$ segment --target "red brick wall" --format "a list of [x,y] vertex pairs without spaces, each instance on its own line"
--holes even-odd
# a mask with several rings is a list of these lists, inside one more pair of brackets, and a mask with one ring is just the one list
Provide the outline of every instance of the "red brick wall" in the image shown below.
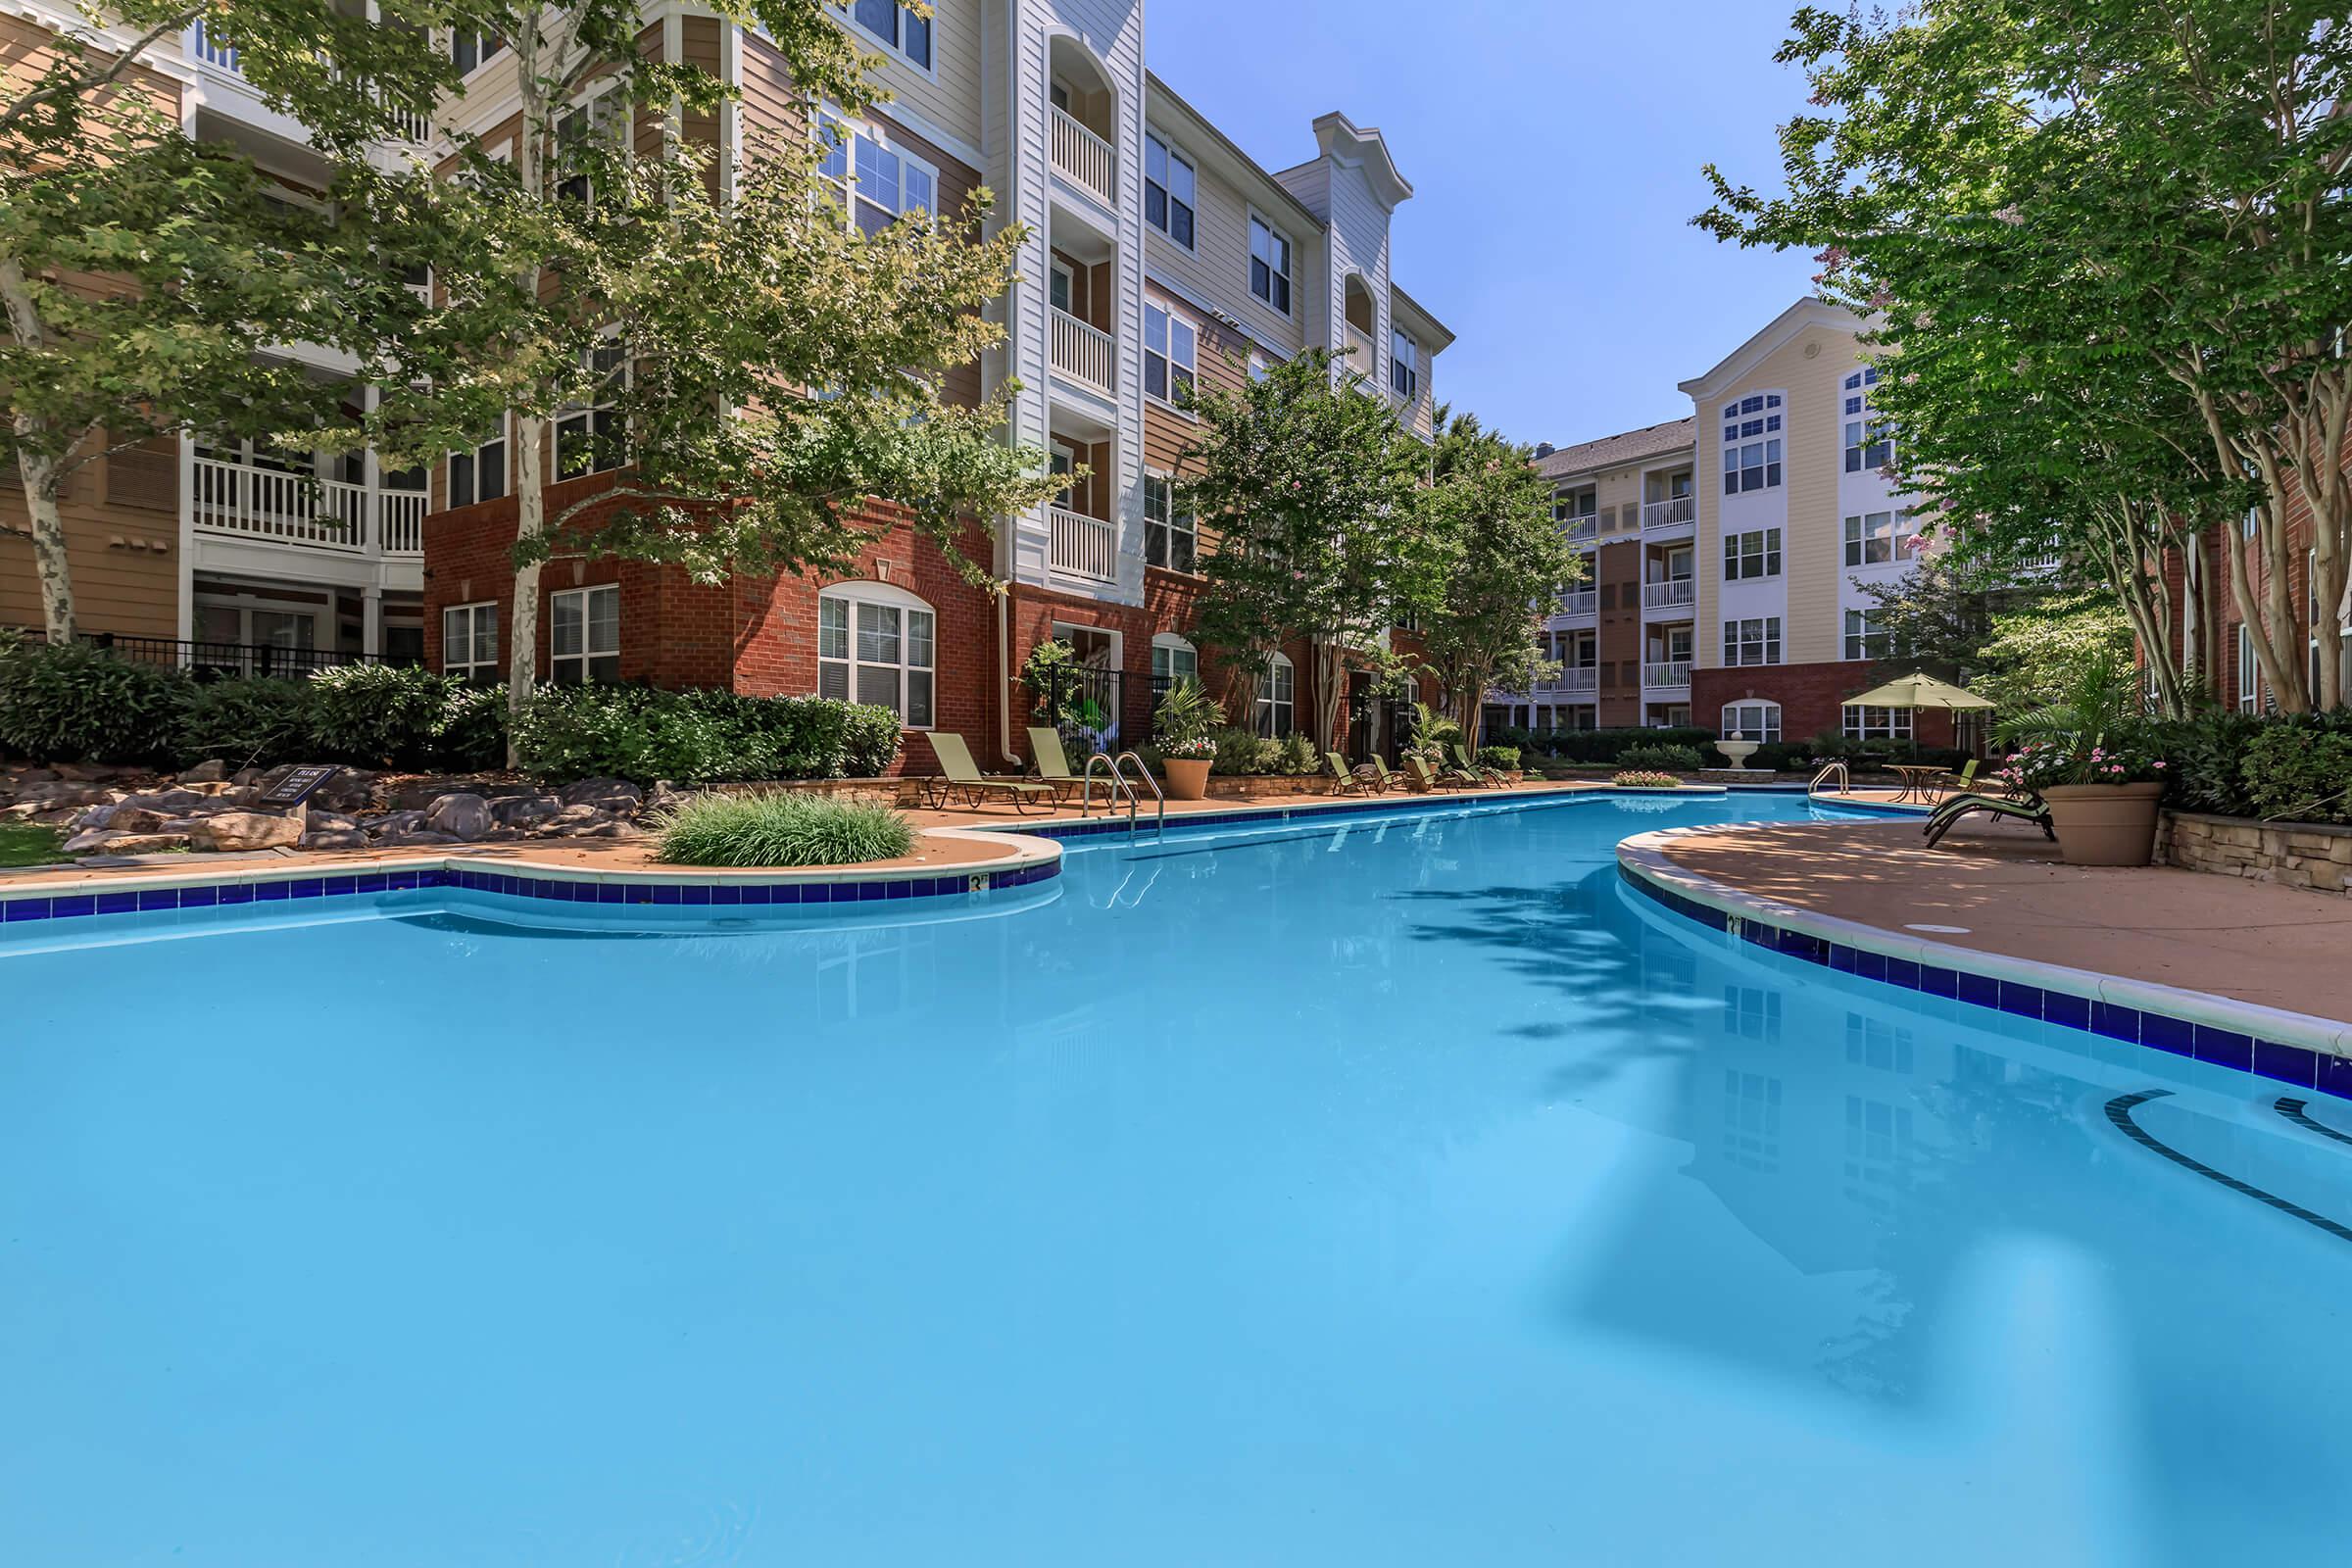
[[[1757,665],[1692,670],[1691,723],[1704,728],[1719,728],[1725,704],[1745,701],[1773,701],[1782,704],[1782,741],[1796,744],[1842,725],[1843,701],[1876,685],[1875,666],[1867,662],[1829,662],[1800,664]],[[1950,746],[1953,730],[1949,713],[1925,710],[1915,714],[1914,739],[1923,746]]]

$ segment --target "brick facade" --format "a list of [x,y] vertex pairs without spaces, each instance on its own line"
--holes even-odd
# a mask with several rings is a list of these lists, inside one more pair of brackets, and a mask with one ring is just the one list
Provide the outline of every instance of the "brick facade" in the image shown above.
[[[1716,729],[1726,704],[1766,700],[1782,705],[1782,741],[1794,744],[1842,727],[1844,702],[1878,682],[1878,667],[1868,662],[1838,662],[1693,669],[1690,712],[1693,724]],[[1953,745],[1952,714],[1924,709],[1914,714],[1914,740],[1921,746],[1943,747]]]

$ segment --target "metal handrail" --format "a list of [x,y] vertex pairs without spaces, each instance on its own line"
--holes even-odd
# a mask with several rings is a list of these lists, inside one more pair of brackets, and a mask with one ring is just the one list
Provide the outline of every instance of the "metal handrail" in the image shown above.
[[1822,785],[1835,777],[1838,786],[1838,793],[1851,793],[1851,785],[1847,765],[1843,760],[1833,760],[1821,767],[1808,785],[1808,799],[1819,792]]
[[[1157,804],[1155,833],[1164,839],[1165,811],[1165,795],[1137,752],[1130,750],[1118,755],[1112,761],[1112,776],[1124,779],[1123,763],[1132,760],[1144,784],[1150,788]],[[1130,801],[1138,799],[1130,787]],[[1131,832],[1134,826],[1134,815],[1131,808]]]
[[1115,760],[1106,753],[1098,751],[1088,758],[1082,776],[1081,814],[1083,819],[1091,815],[1091,793],[1097,763],[1104,763],[1108,773],[1107,813],[1115,815],[1118,798],[1123,794],[1128,800],[1131,835],[1135,832],[1137,800],[1132,790],[1120,773]]

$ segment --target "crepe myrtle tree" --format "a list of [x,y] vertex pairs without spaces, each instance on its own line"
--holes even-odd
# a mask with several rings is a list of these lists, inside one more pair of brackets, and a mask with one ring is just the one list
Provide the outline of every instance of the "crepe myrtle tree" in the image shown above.
[[1255,683],[1283,642],[1303,641],[1312,649],[1316,746],[1332,744],[1349,664],[1394,662],[1382,643],[1398,608],[1431,603],[1433,557],[1427,546],[1418,491],[1429,453],[1400,423],[1387,397],[1367,396],[1335,376],[1333,356],[1315,348],[1231,386],[1200,386],[1188,401],[1200,425],[1177,471],[1187,506],[1220,532],[1205,560],[1198,626],[1237,684]]
[[[256,357],[257,343],[306,341],[370,360],[385,323],[364,303],[383,297],[392,265],[379,243],[380,193],[395,176],[366,166],[361,149],[431,109],[457,78],[423,27],[476,16],[466,5],[386,2],[371,15],[311,0],[239,0],[236,6],[125,0],[51,36],[0,109],[0,380],[10,408],[0,451],[22,484],[48,639],[71,640],[76,612],[59,498],[76,471],[122,449],[184,432],[293,442],[335,419],[357,382]],[[330,169],[324,203],[290,204],[240,149],[188,138],[169,80],[146,68],[159,49],[176,59],[180,35],[200,23],[212,47],[234,52],[240,74],[268,104],[301,122]]]
[[[1822,249],[1827,290],[1887,314],[1887,339],[1908,356],[1935,335],[1978,340],[1985,367],[2017,367],[2016,384],[1989,398],[1959,374],[1909,390],[1882,382],[1883,401],[1907,429],[1932,407],[1998,428],[2002,398],[2029,394],[2045,430],[2078,414],[2101,438],[2061,440],[2045,475],[2073,498],[2100,489],[2104,438],[2119,433],[2107,400],[2121,390],[2130,483],[2102,487],[2131,506],[2065,508],[2054,519],[2085,553],[2144,562],[2176,517],[2204,522],[2235,486],[2248,524],[2225,537],[2241,556],[2230,589],[2264,674],[2286,710],[2339,703],[2338,622],[2352,534],[2352,372],[2342,329],[2352,313],[2352,209],[2341,198],[2352,132],[2345,109],[2352,41],[2337,5],[2291,0],[1934,0],[1896,15],[1800,10],[1779,57],[1808,72],[1816,110],[1781,129],[1787,193],[1767,199],[1715,175],[1717,206],[1699,220],[1726,238]],[[2284,518],[2298,491],[2312,514],[2314,622],[2306,626]],[[2115,587],[2145,638],[2151,617],[2127,569]],[[2165,476],[2186,450],[2182,428],[2196,433],[2197,472]],[[2320,648],[2315,684],[2301,656],[2308,638]]]
[[1583,578],[1582,562],[1553,517],[1550,485],[1533,466],[1532,452],[1484,427],[1475,416],[1440,409],[1427,482],[1417,497],[1422,534],[1431,568],[1422,578],[1422,601],[1412,608],[1423,650],[1423,668],[1437,683],[1445,710],[1475,749],[1487,691],[1523,690],[1557,670],[1542,649],[1542,626],[1565,590]]

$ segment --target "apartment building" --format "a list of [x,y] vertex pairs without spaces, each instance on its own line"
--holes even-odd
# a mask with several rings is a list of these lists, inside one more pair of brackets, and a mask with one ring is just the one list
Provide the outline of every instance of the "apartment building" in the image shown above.
[[1948,742],[1948,715],[1860,707],[1845,700],[1870,688],[1885,644],[1866,588],[1898,580],[1914,566],[1919,540],[1906,499],[1889,481],[1890,433],[1875,418],[1870,401],[1879,373],[1862,356],[1863,320],[1838,306],[1808,298],[1792,305],[1708,370],[1678,384],[1694,405],[1691,417],[1546,453],[1537,465],[1554,482],[1555,512],[1572,538],[1588,543],[1589,578],[1544,624],[1550,653],[1564,666],[1559,678],[1535,692],[1492,694],[1488,720],[1538,728],[1689,724],[1764,741],[1802,740],[1832,730],[1856,738]]
[[[890,100],[849,125],[839,162],[853,220],[876,225],[916,208],[950,212],[978,184],[996,193],[995,221],[1026,225],[1019,280],[999,306],[1008,337],[950,392],[970,401],[1017,376],[1007,434],[1088,476],[1031,515],[978,520],[966,549],[1010,586],[1000,600],[970,589],[931,546],[895,532],[841,582],[784,579],[695,585],[671,569],[559,554],[543,573],[538,668],[546,680],[621,680],[852,697],[896,708],[911,730],[954,727],[992,760],[1016,751],[1027,711],[1017,670],[1038,642],[1063,637],[1087,664],[1111,735],[1142,739],[1157,688],[1215,660],[1192,635],[1201,533],[1167,482],[1194,429],[1176,401],[1189,382],[1228,383],[1316,345],[1346,356],[1367,394],[1389,398],[1411,428],[1430,433],[1437,359],[1452,337],[1393,276],[1391,216],[1413,193],[1380,132],[1334,112],[1301,128],[1298,162],[1259,163],[1148,70],[1144,7],[1097,0],[939,0],[927,18],[883,0],[858,0],[837,18],[871,52]],[[212,639],[208,662],[277,667],[346,657],[411,658],[487,680],[506,668],[516,467],[511,422],[421,472],[390,473],[368,455],[305,463],[193,443],[111,462],[71,509],[85,630],[121,639]],[[757,127],[807,128],[781,58],[761,34],[687,5],[646,5],[644,50],[705,68],[738,92],[722,114],[684,127],[715,145],[722,175]],[[191,131],[243,145],[297,197],[322,180],[300,129],[255,100],[229,52],[210,47],[197,26],[156,62]],[[494,39],[447,38],[465,85],[411,146],[446,152],[451,130],[510,145],[519,126],[512,53]],[[1259,728],[1286,734],[1312,711],[1311,660],[1289,649],[1255,694]],[[0,624],[39,621],[28,548],[0,535]],[[611,481],[590,473],[549,487],[557,508]],[[13,22],[30,50],[40,29]]]
[[[237,670],[298,671],[358,657],[421,658],[425,473],[386,471],[370,454],[293,457],[264,448],[168,439],[112,453],[76,470],[63,506],[81,626],[142,656]],[[193,135],[245,149],[289,202],[318,201],[327,173],[302,126],[263,103],[239,73],[235,52],[208,42],[201,23],[147,51],[135,79]],[[38,626],[42,617],[21,489],[12,470],[0,486],[0,625]],[[46,62],[48,41],[61,27],[86,25],[73,9],[34,1],[0,19],[7,80],[14,83],[35,76]],[[354,367],[314,346],[284,345],[263,351],[338,379]],[[430,133],[418,121],[409,141],[380,149],[386,158],[406,157]]]

